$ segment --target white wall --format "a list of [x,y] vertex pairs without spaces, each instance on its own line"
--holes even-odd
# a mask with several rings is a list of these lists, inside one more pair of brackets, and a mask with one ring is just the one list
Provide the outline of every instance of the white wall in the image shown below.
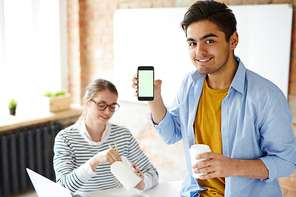
[[[185,34],[181,29],[180,25],[187,8],[151,8],[149,9],[120,9],[115,11],[114,18],[114,78],[113,80],[119,91],[119,100],[138,102],[136,97],[134,97],[134,90],[131,86],[133,77],[137,70],[137,67],[143,65],[151,65],[155,67],[155,79],[163,79],[162,93],[165,104],[170,105],[181,82],[186,72],[195,69],[189,58]],[[238,25],[237,26],[239,37],[239,44],[235,52],[241,59],[246,67],[269,79],[279,86],[287,97],[288,85],[292,23],[292,6],[287,4],[273,4],[267,5],[229,6],[233,11],[236,16]]]

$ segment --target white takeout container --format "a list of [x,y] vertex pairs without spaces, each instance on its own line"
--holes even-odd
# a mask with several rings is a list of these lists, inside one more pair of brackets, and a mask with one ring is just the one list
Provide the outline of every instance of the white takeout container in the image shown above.
[[134,173],[134,169],[131,164],[126,157],[123,156],[121,157],[122,161],[117,161],[112,164],[111,165],[111,171],[113,174],[127,190],[129,190],[135,187],[142,179],[139,177]]

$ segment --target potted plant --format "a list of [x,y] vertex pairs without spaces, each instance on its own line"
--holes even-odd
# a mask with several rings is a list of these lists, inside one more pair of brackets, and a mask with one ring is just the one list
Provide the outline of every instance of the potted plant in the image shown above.
[[16,112],[17,102],[15,99],[10,99],[9,102],[8,106],[10,111],[11,116],[12,115],[15,115]]
[[64,90],[60,90],[62,91],[52,92],[47,92],[43,94],[44,100],[43,98],[43,102],[45,102],[45,107],[46,105],[47,109],[48,107],[50,112],[56,112],[65,110],[70,108],[70,94],[65,92]]

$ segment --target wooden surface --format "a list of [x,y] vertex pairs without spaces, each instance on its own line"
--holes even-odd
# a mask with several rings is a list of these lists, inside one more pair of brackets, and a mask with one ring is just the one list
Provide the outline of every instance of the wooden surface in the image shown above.
[[61,119],[68,118],[81,115],[84,109],[83,107],[71,107],[70,109],[58,112],[53,113],[40,110],[40,111],[32,113],[33,112],[23,113],[18,113],[14,116],[7,114],[0,114],[0,132],[11,130],[22,127],[29,126],[56,120]]

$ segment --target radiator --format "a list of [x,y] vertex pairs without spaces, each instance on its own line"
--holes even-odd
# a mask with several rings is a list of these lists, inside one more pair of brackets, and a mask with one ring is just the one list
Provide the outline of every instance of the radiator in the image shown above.
[[19,129],[3,135],[0,134],[0,196],[5,197],[14,196],[33,189],[33,187],[25,169],[29,168],[50,179],[55,181],[55,177],[53,167],[53,151],[54,139],[59,130],[64,129],[64,125],[59,123],[55,123],[53,124],[48,124],[40,125],[37,127],[31,127]]

